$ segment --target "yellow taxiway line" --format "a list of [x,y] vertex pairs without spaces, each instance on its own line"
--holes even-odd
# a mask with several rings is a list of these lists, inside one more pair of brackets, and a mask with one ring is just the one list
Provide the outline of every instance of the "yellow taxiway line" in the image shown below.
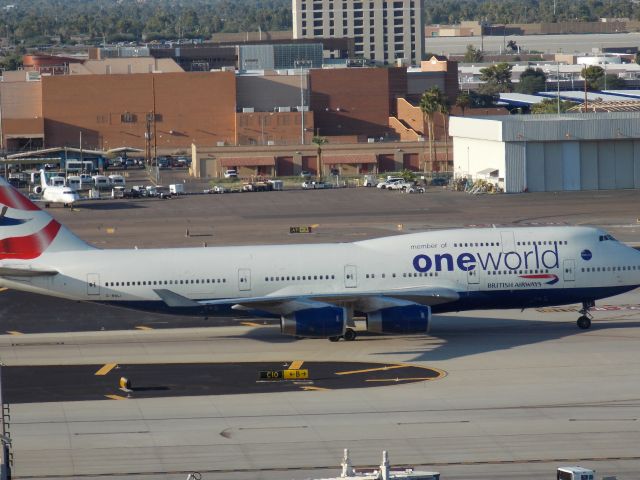
[[9,289],[5,287],[1,287],[3,288],[0,288],[0,292],[3,292],[8,290]]
[[105,395],[105,397],[114,400],[127,400],[127,398],[119,395]]
[[364,381],[369,382],[390,382],[413,381],[423,381],[436,380],[440,378],[441,377],[411,377],[407,378],[400,378],[378,379],[367,379]]
[[102,376],[106,375],[113,369],[118,365],[115,363],[108,363],[110,364],[106,364],[97,371],[96,371],[94,375],[98,376]]
[[326,388],[311,386],[304,386],[303,385],[302,390],[307,391],[328,391],[331,389]]
[[22,332],[16,331],[8,331],[5,333],[8,333],[10,335],[14,335],[14,336],[18,335],[22,335]]
[[352,374],[365,373],[379,371],[384,371],[393,369],[406,368],[409,366],[407,365],[393,365],[387,366],[382,367],[359,370],[339,372],[334,373],[337,375],[348,375]]
[[243,321],[245,322],[241,322],[242,325],[252,327],[260,327],[261,325],[257,323],[248,321]]
[[148,331],[149,330],[153,330],[153,328],[148,326],[136,326],[135,329],[140,330]]

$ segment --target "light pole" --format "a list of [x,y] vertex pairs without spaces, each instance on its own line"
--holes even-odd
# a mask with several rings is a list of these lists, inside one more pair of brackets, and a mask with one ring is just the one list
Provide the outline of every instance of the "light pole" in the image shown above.
[[309,60],[295,60],[294,63],[294,67],[300,67],[300,95],[301,105],[300,109],[301,117],[301,144],[304,145],[305,143],[305,108],[304,84],[303,67],[306,66],[309,68],[312,66],[312,62]]

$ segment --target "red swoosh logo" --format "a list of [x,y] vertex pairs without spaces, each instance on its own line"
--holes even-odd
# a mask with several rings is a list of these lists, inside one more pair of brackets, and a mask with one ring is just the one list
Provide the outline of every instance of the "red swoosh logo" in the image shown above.
[[12,187],[2,186],[0,189],[0,204],[4,204],[11,208],[19,210],[23,210],[32,211],[39,210],[39,207],[37,206],[27,198],[17,191]]
[[12,237],[0,240],[0,260],[7,259],[31,259],[39,257],[42,253],[52,242],[60,230],[61,226],[56,220],[53,220],[38,232],[27,236],[17,237]]
[[557,277],[553,274],[533,274],[529,275],[520,275],[521,278],[534,279],[548,279]]

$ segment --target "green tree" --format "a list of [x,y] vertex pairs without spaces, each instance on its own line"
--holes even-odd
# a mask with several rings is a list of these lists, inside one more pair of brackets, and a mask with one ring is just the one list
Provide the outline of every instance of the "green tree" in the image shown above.
[[23,64],[22,60],[22,56],[14,53],[1,59],[0,62],[0,70],[4,70],[11,71],[19,69]]
[[465,113],[465,110],[471,106],[472,102],[471,95],[467,92],[461,91],[456,98],[455,103],[455,105],[461,109],[462,110],[462,114],[464,117]]
[[322,153],[322,146],[328,143],[328,139],[325,137],[319,135],[315,135],[312,139],[312,143],[317,144],[317,175],[318,181],[322,181],[323,172]]
[[481,50],[477,49],[470,44],[467,47],[466,52],[463,59],[463,62],[468,63],[479,63],[483,61],[483,54]]
[[501,62],[479,70],[481,74],[480,79],[483,83],[479,89],[480,93],[487,94],[493,94],[513,91],[513,85],[511,81],[512,67],[511,65],[505,62]]
[[530,67],[523,71],[518,82],[515,87],[515,91],[520,93],[531,94],[545,90],[546,76],[543,70],[539,68],[534,69]]
[[596,82],[595,86],[597,90],[617,89],[623,87],[626,83],[616,75],[612,74],[603,74]]
[[[558,110],[558,104],[557,99],[548,98],[543,100],[539,103],[532,106],[531,111],[532,114],[557,114]],[[576,105],[576,103],[569,101],[564,101],[560,100],[560,113],[564,113],[569,109]]]
[[[442,106],[445,101],[444,96],[441,91],[437,86],[433,86],[422,94],[420,101],[420,108],[423,114],[424,122],[426,124],[429,144],[429,152],[430,162],[433,167],[435,159],[435,152],[434,139],[435,135],[434,128],[434,120],[435,114],[442,111]],[[425,161],[424,166],[424,171],[427,172],[427,165]]]
[[600,90],[600,85],[604,83],[603,76],[604,78],[604,69],[599,66],[594,65],[583,68],[581,72],[581,77],[586,80],[588,90]]

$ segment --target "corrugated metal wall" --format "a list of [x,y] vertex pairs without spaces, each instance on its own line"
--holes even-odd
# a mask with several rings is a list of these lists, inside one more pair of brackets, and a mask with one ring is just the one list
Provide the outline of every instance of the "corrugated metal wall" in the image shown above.
[[[640,188],[640,141],[626,140],[611,140],[584,142],[573,141],[561,142],[526,142],[526,182],[528,191],[536,192],[553,191]],[[515,161],[518,157],[515,147],[509,147],[507,152],[513,152],[514,160],[507,158],[507,168],[516,167],[515,173],[506,172],[506,179],[521,174]],[[523,142],[513,142],[517,146]],[[507,187],[507,192],[515,192]]]
[[519,193],[524,191],[526,187],[526,172],[525,168],[526,162],[526,144],[522,143],[506,143],[506,150],[505,171],[501,171],[499,175],[504,176],[505,193]]

